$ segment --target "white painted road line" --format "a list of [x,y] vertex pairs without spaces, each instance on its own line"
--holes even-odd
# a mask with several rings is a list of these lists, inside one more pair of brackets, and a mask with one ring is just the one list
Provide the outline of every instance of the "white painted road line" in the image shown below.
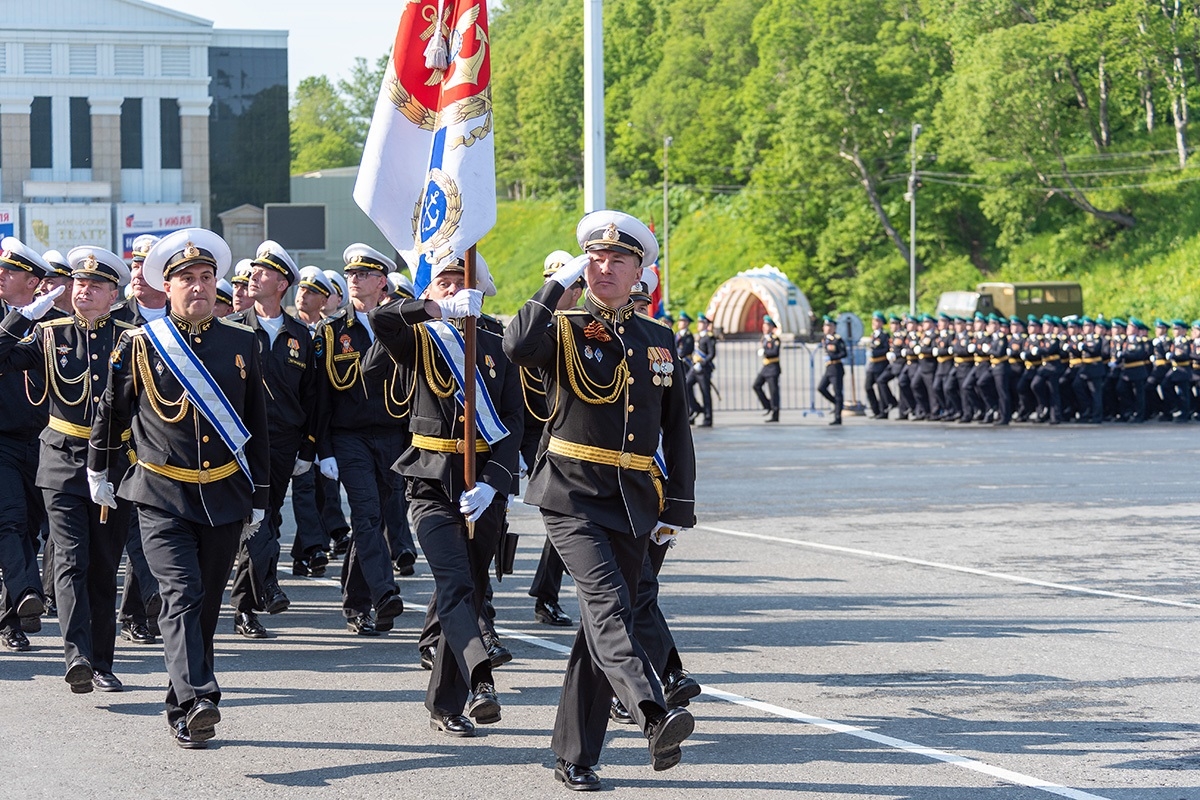
[[910,564],[974,575],[1005,581],[1076,593],[1182,608],[1200,609],[1200,603],[1164,599],[1047,581],[1016,575],[874,551],[809,541],[734,530],[698,524],[693,530],[701,530],[733,536],[785,544],[876,559]]
[[[1064,786],[958,755],[893,737],[744,697],[709,685],[703,685],[702,690],[704,695],[783,718],[854,737],[986,775],[1001,781],[1034,789],[1073,800],[1109,800],[1101,796]],[[562,654],[569,654],[571,647],[512,629],[497,628],[497,632],[506,637],[519,640]]]

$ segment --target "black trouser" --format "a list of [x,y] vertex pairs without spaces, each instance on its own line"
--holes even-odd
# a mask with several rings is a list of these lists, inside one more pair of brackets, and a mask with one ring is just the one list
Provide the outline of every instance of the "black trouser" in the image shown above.
[[904,417],[911,414],[919,414],[919,409],[914,390],[914,386],[916,371],[916,362],[905,362],[898,371],[897,388],[900,399],[900,416]]
[[1130,368],[1123,368],[1120,384],[1118,386],[1122,416],[1129,418],[1136,422],[1144,422],[1146,418],[1146,384],[1148,371],[1145,366]]
[[615,695],[644,731],[649,719],[665,713],[665,701],[652,662],[634,632],[632,588],[639,585],[650,536],[609,529],[583,519],[541,510],[547,532],[575,581],[582,619],[569,657],[552,737],[552,748],[559,758],[590,768],[598,763],[608,723],[611,698]]
[[1160,361],[1150,370],[1146,382],[1146,415],[1148,419],[1157,415],[1169,416],[1171,412],[1171,405],[1169,399],[1169,389],[1165,384],[1170,368],[1169,364]]
[[[531,597],[546,602],[559,603],[561,587],[565,571],[565,565],[550,540],[546,537],[542,550],[528,593]],[[521,454],[529,471],[533,469],[541,436],[541,426],[534,431],[527,431],[522,441]]]
[[[835,420],[840,420],[843,408],[843,388],[844,368],[841,362],[831,362],[826,365],[824,374],[818,386],[818,392],[833,405],[833,412]],[[828,390],[832,387],[832,393]]]
[[1073,420],[1080,411],[1079,402],[1074,390],[1076,377],[1079,371],[1079,365],[1073,366],[1068,365],[1059,379],[1060,387],[1060,400],[1065,420]]
[[895,399],[887,385],[890,375],[889,365],[885,359],[877,362],[872,362],[867,365],[864,384],[869,404],[874,415],[879,416],[896,403]]
[[[752,386],[753,390],[764,410],[778,412],[780,408],[780,392],[779,381],[780,373],[778,365],[763,367],[758,374]],[[763,391],[764,383],[769,392]]]
[[130,513],[130,503],[120,500],[116,509],[111,509],[106,523],[100,523],[100,508],[87,497],[45,489],[43,492],[55,554],[53,568],[59,621],[64,644],[65,663],[68,667],[78,656],[88,659],[95,671],[112,672],[116,636],[114,610],[116,603],[116,578]]
[[1105,369],[1104,365],[1098,364],[1084,364],[1078,370],[1073,383],[1073,388],[1079,412],[1080,422],[1101,423],[1103,418],[1103,384]]
[[125,542],[127,557],[126,570],[121,602],[118,617],[119,621],[140,624],[149,624],[157,630],[157,618],[149,619],[147,609],[159,591],[158,583],[151,572],[145,556],[137,513],[129,513],[128,518],[128,531]]
[[213,639],[219,617],[223,593],[238,550],[242,520],[213,527],[182,519],[150,506],[138,505],[137,511],[147,561],[162,590],[163,608],[159,618],[169,683],[165,704],[169,726],[184,717],[196,698],[207,698],[217,703],[222,695],[214,672]]
[[1026,421],[1038,411],[1038,400],[1032,389],[1032,384],[1040,366],[1031,366],[1027,364],[1022,371],[1016,384],[1017,412],[1019,421]]
[[1176,367],[1169,372],[1163,384],[1163,390],[1168,399],[1166,413],[1180,412],[1180,420],[1190,419],[1192,411],[1191,392],[1193,369]]
[[977,406],[982,411],[996,412],[997,408],[997,401],[994,384],[991,378],[990,362],[984,362],[975,366],[972,374],[974,378],[973,389],[978,399]]
[[282,522],[281,512],[300,443],[300,434],[290,436],[273,431],[270,436],[270,464],[268,506],[263,520],[253,535],[241,542],[230,597],[231,606],[238,612],[263,611],[267,588],[277,583],[277,568],[280,551],[279,541]]
[[946,388],[953,372],[953,363],[949,359],[938,362],[933,381],[933,396],[940,416],[948,416],[953,414],[958,404],[957,400]]
[[[686,380],[686,386],[689,396],[692,415],[701,415],[705,423],[712,424],[713,412],[711,393],[711,368],[689,370]],[[696,398],[695,390],[698,386],[700,394],[699,402]]]
[[990,375],[992,390],[996,398],[997,422],[1001,424],[1008,424],[1011,419],[1012,413],[1008,363],[1004,362],[990,366]]
[[896,380],[896,387],[893,396],[896,400],[900,418],[904,418],[912,412],[913,404],[911,394],[911,388],[907,386],[907,379],[903,379],[906,362],[899,358],[889,364],[887,370],[881,378],[881,382]]
[[646,652],[655,670],[660,677],[673,670],[682,668],[682,663],[672,634],[658,603],[660,585],[658,579],[670,543],[658,545],[652,542],[648,546],[638,586],[634,612],[634,634]]
[[409,502],[422,550],[435,582],[437,620],[441,628],[425,703],[432,715],[461,714],[473,685],[481,681],[492,682],[490,662],[479,624],[490,563],[495,554],[505,514],[506,497],[498,494],[475,525],[474,538],[469,538],[464,517],[458,509],[458,502],[448,497],[440,483],[413,478],[409,483]]
[[383,529],[384,521],[393,530],[408,530],[406,515],[407,505],[404,495],[404,478],[391,469],[404,441],[404,432],[371,435],[339,431],[333,436],[333,445],[342,483],[350,503],[352,543],[346,554],[342,572],[343,612],[347,618],[369,612],[372,605],[378,607],[384,599],[397,592],[389,550]]
[[1122,369],[1110,365],[1107,369],[1104,382],[1104,405],[1106,418],[1113,418],[1120,415],[1120,397],[1119,388]]
[[1038,400],[1040,406],[1046,410],[1042,413],[1048,414],[1050,422],[1057,423],[1062,422],[1062,409],[1059,391],[1060,384],[1059,380],[1064,366],[1058,361],[1042,363],[1037,370],[1037,374],[1033,379],[1031,387]]
[[325,549],[330,541],[330,533],[326,528],[319,509],[318,498],[318,478],[321,477],[318,468],[314,465],[301,474],[292,477],[292,509],[296,530],[290,553],[293,560],[302,560],[310,558],[318,552]]
[[936,374],[937,364],[933,357],[918,360],[913,386],[918,408],[918,414],[931,417],[940,410],[934,390],[934,381]]
[[0,629],[20,628],[16,607],[22,597],[31,592],[43,598],[42,583],[37,564],[38,541],[44,514],[41,492],[35,485],[40,443],[37,437],[18,438],[0,434],[0,487],[5,487],[0,493],[0,570],[3,574],[3,581],[0,585]]

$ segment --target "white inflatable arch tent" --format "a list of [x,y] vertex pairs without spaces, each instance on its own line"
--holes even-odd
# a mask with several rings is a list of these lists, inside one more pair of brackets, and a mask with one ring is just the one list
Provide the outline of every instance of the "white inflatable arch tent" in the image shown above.
[[705,314],[725,336],[736,336],[742,334],[760,335],[763,316],[768,315],[774,320],[781,334],[791,334],[797,338],[809,337],[812,317],[810,304],[803,292],[780,270],[770,265],[740,272],[720,286],[709,301]]

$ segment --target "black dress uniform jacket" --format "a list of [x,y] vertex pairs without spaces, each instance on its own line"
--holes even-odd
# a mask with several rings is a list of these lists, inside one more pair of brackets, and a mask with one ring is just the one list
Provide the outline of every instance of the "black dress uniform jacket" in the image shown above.
[[[582,308],[554,312],[564,288],[551,280],[522,307],[504,335],[505,350],[516,365],[543,369],[551,413],[525,495],[526,502],[552,512],[582,518],[610,529],[645,535],[660,521],[685,529],[695,525],[694,498],[695,461],[684,381],[686,367],[675,355],[672,333],[651,319],[635,313],[632,303],[620,309],[608,309],[589,295]],[[644,457],[653,456],[659,443],[659,433],[670,474],[660,492],[650,471],[601,464],[547,452],[551,436],[575,444]]]
[[[453,379],[448,367],[420,324],[431,320],[422,298],[390,303],[371,311],[371,321],[379,342],[399,367],[401,385],[411,388],[410,408],[409,429],[413,435],[462,440],[464,429],[462,409],[451,390],[443,398],[429,385],[428,376],[433,375],[435,384]],[[510,434],[494,444],[489,451],[476,453],[476,479],[491,485],[500,497],[515,491],[523,426],[524,407],[518,370],[504,355],[500,336],[480,325],[477,330],[476,362],[485,387],[499,413],[499,419]],[[395,462],[394,469],[405,476],[440,482],[449,498],[455,501],[465,488],[462,455],[429,451],[410,445]],[[453,384],[443,382],[444,392]]]
[[[39,434],[47,423],[47,411],[45,403],[41,402],[44,392],[44,383],[40,375],[25,373],[19,370],[5,370],[0,375],[0,407],[6,410],[0,416],[0,435],[16,441],[31,440]],[[0,313],[6,318],[16,311],[14,307],[0,300]]]
[[303,437],[298,457],[305,461],[313,461],[316,449],[315,424],[318,387],[314,356],[314,339],[307,326],[286,312],[282,313],[283,323],[272,345],[268,331],[261,326],[255,311],[252,307],[240,313],[226,317],[228,321],[242,324],[254,331],[260,343],[260,359],[269,402],[268,429],[272,437],[293,437],[300,433]]
[[119,497],[207,526],[227,525],[247,517],[252,508],[267,509],[269,486],[269,442],[266,404],[256,336],[245,326],[213,317],[195,325],[171,314],[170,318],[221,388],[251,435],[245,449],[254,484],[238,469],[226,477],[202,483],[178,480],[142,466],[196,471],[221,469],[235,459],[211,423],[186,398],[182,387],[166,367],[141,328],[123,332],[111,356],[111,378],[93,426],[88,467],[95,471],[105,470],[121,448],[121,432],[132,426],[132,443],[139,462],[120,486]]
[[[44,379],[51,426],[40,433],[41,447],[36,482],[38,487],[85,497],[90,496],[86,473],[88,438],[99,400],[108,384],[109,358],[118,334],[133,327],[105,315],[90,324],[79,316],[64,317],[35,324],[14,310],[2,321],[5,336],[0,336],[0,373],[29,370]],[[109,465],[109,480],[117,485],[130,465],[126,447],[119,444]]]

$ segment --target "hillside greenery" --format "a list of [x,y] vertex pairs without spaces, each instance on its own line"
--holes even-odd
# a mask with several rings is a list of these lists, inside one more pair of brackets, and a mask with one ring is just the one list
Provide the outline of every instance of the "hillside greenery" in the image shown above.
[[[1193,165],[1191,113],[1200,91],[1200,4],[1174,0],[690,0],[608,0],[605,4],[606,127],[610,204],[662,225],[663,142],[670,136],[671,306],[701,309],[716,286],[738,270],[768,262],[788,272],[809,297],[816,312],[906,308],[908,295],[908,185],[914,123],[923,127],[916,139],[919,295],[922,309],[931,310],[940,291],[969,288],[979,280],[1079,279],[1091,313],[1200,317],[1200,169]],[[541,259],[548,250],[570,246],[582,184],[582,10],[577,0],[508,0],[490,12],[500,221],[480,247],[500,278],[499,311],[509,311],[537,284]],[[362,60],[349,81],[306,80],[293,103],[293,159],[298,169],[329,158],[355,164],[381,63]]]

